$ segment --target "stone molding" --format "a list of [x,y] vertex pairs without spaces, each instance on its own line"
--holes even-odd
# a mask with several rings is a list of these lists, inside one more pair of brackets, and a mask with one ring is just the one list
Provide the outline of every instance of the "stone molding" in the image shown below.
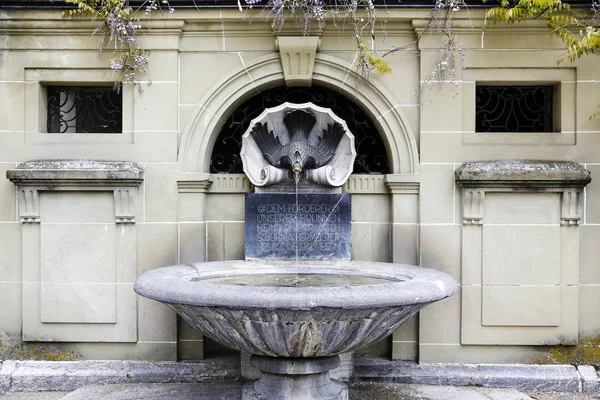
[[389,189],[392,194],[419,194],[420,187],[420,183],[416,180],[420,177],[413,175],[389,174],[385,176],[385,184]]
[[[420,183],[415,180],[419,177],[414,175],[386,174],[388,175],[355,174],[351,175],[343,187],[343,193],[367,195],[370,194],[418,194]],[[193,179],[183,178],[179,178],[177,183],[179,193],[250,193],[254,190],[253,186],[244,174],[205,174],[198,175],[192,173]]]
[[386,175],[373,175],[369,174],[361,175],[351,175],[343,187],[343,192],[353,194],[385,194],[389,193],[388,189],[386,186],[385,179]]
[[[183,173],[195,173],[208,172],[210,167],[210,156],[219,132],[227,116],[242,101],[251,97],[264,88],[276,86],[285,82],[279,54],[271,54],[258,58],[216,83],[196,107],[184,129],[178,159],[179,165],[178,170]],[[389,153],[390,169],[393,173],[410,174],[417,174],[419,170],[419,159],[415,136],[402,109],[395,100],[393,94],[375,80],[364,83],[358,91],[352,83],[355,78],[360,79],[352,70],[351,66],[345,61],[339,58],[318,53],[315,57],[313,76],[313,84],[317,84],[337,88],[347,96],[351,97],[359,105],[373,118],[386,143]]]
[[309,36],[305,37],[299,36],[279,36],[276,40],[276,44],[280,54],[282,67],[286,86],[311,86],[316,53],[320,43],[320,38],[315,36]]
[[135,223],[135,202],[137,195],[137,188],[143,181],[144,172],[134,162],[79,160],[40,160],[20,163],[15,169],[7,170],[6,177],[17,186],[19,217],[22,223],[40,223],[39,196],[39,191],[55,191],[59,190],[74,191],[113,191],[115,204],[115,223]]
[[253,186],[246,176],[245,174],[211,174],[210,177],[212,184],[209,191],[211,193],[251,193],[253,190]]
[[[39,391],[68,391],[95,384],[186,383],[237,382],[241,380],[239,358],[231,355],[197,362],[97,361],[23,361],[5,360],[0,369],[0,392]],[[599,378],[594,368],[589,365],[576,367],[568,365],[496,364],[420,364],[404,361],[391,361],[375,357],[355,358],[354,378],[361,381],[390,382],[399,382],[416,384],[497,387],[513,387],[525,392],[538,391],[552,391],[566,393],[597,393]]]
[[465,163],[455,171],[455,179],[463,188],[462,196],[463,200],[463,225],[483,225],[484,209],[485,192],[553,192],[561,194],[561,225],[579,225],[583,214],[583,191],[585,186],[591,182],[590,172],[578,163],[557,161],[501,160]]
[[178,181],[177,184],[179,193],[206,193],[209,189],[213,182],[209,180],[202,180],[198,181]]

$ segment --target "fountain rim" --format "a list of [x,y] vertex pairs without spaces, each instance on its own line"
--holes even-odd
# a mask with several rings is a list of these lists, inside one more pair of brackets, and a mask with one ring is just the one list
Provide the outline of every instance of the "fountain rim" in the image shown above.
[[[458,288],[455,280],[444,272],[423,267],[402,264],[359,261],[303,261],[298,264],[292,261],[233,260],[174,265],[145,272],[135,281],[134,290],[141,296],[167,303],[206,307],[222,307],[234,309],[271,309],[306,310],[324,308],[360,309],[410,305],[437,301],[455,294]],[[259,274],[274,271],[281,273],[322,273],[326,272],[371,276],[390,279],[389,283],[371,285],[303,287],[259,286],[246,286],[226,285],[204,280],[216,276]],[[191,278],[200,278],[195,281]]]

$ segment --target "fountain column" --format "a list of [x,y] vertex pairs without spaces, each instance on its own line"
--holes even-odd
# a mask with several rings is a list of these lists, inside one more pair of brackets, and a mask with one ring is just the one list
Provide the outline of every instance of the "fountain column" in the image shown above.
[[[336,368],[340,365],[339,356],[335,356],[311,358],[278,358],[253,355],[250,363],[262,373],[258,380],[246,383],[243,387],[243,400],[272,399],[317,400],[348,400],[348,390],[346,384],[329,378],[329,371]],[[272,396],[277,393],[276,397]]]

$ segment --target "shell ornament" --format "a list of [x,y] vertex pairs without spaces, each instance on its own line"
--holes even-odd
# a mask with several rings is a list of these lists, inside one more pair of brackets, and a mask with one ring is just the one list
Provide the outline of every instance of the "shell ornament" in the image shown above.
[[243,135],[241,155],[245,171],[252,183],[257,186],[271,185],[287,179],[299,180],[306,179],[330,186],[341,186],[350,175],[356,152],[354,148],[354,137],[349,131],[344,121],[340,119],[329,109],[321,108],[310,103],[300,104],[285,103],[280,106],[266,110],[250,124],[248,131]]

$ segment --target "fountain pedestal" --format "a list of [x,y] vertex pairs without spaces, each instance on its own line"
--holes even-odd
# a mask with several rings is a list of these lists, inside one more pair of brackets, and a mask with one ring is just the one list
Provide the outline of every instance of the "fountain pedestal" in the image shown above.
[[340,365],[339,355],[334,356],[310,358],[279,358],[253,355],[250,360],[252,365],[260,371],[260,379],[246,383],[243,387],[242,400],[348,400],[348,386],[342,382],[329,378],[329,371],[336,368]]

